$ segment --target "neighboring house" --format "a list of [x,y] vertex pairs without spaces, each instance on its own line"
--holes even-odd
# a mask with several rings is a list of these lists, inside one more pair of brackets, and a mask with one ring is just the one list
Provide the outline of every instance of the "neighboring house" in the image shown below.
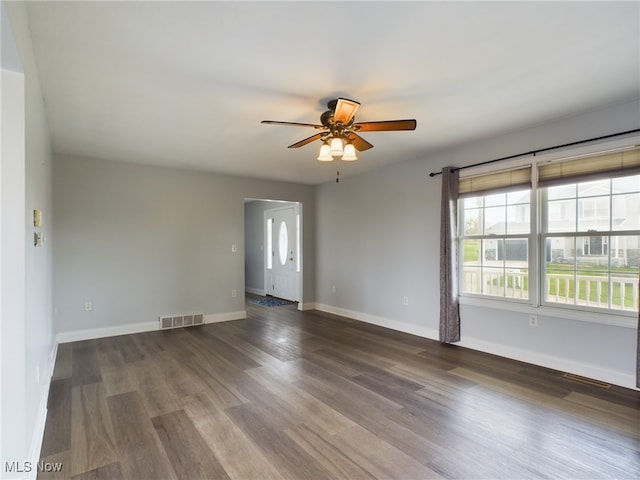
[[[596,232],[609,229],[609,221],[613,231],[637,230],[640,216],[638,195],[621,192],[613,197],[608,194],[608,187],[603,187],[600,182],[591,182],[583,186],[580,194],[581,198],[577,203],[575,199],[565,200],[560,199],[550,205],[549,231],[554,232],[566,231],[568,225],[577,223],[579,231]],[[627,267],[638,267],[639,249],[639,239],[635,236],[626,237],[611,235],[594,235],[578,237],[574,245],[573,238],[550,238],[551,246],[546,260],[558,263],[573,263],[576,256],[580,258],[580,265],[606,265],[610,255],[612,266]],[[612,217],[609,217],[609,204],[611,200]]]

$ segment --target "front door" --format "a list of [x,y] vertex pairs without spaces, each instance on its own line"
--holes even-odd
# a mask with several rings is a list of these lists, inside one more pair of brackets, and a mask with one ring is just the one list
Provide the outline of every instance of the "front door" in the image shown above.
[[267,248],[265,248],[266,260],[265,290],[267,294],[293,301],[299,301],[299,279],[300,269],[299,246],[299,221],[298,206],[290,206],[265,211],[265,231]]

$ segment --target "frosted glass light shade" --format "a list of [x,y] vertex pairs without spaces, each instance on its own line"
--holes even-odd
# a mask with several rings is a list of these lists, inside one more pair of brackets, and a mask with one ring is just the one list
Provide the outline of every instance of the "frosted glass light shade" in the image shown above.
[[319,155],[316,160],[323,161],[333,161],[333,158],[330,153],[330,146],[326,143],[321,146],[320,150]]
[[332,138],[332,139],[330,143],[330,154],[333,156],[342,156],[343,154],[343,147],[342,140],[339,138]]
[[353,161],[357,160],[357,158],[355,148],[352,143],[348,143],[344,148],[344,153],[342,157],[343,162],[344,161]]

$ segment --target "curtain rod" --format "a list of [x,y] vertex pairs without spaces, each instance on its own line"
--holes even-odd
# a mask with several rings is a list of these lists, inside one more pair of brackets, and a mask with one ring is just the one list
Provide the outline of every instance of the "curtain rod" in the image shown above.
[[[610,138],[640,132],[640,129],[635,129],[627,131],[588,139],[544,148],[509,156],[496,159],[473,164],[453,169],[456,170],[461,170],[507,160],[529,155],[533,155],[534,156],[539,153],[557,149],[581,144]],[[438,172],[433,172],[429,173],[430,178],[442,174],[442,170]]]

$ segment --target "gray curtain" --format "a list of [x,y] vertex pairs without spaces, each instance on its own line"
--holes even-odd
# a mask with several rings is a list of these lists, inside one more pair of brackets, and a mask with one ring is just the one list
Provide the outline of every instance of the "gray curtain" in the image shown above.
[[458,188],[458,171],[452,167],[445,167],[442,171],[441,229],[440,234],[440,318],[439,337],[441,342],[448,343],[460,341],[460,323],[458,297],[457,212]]

